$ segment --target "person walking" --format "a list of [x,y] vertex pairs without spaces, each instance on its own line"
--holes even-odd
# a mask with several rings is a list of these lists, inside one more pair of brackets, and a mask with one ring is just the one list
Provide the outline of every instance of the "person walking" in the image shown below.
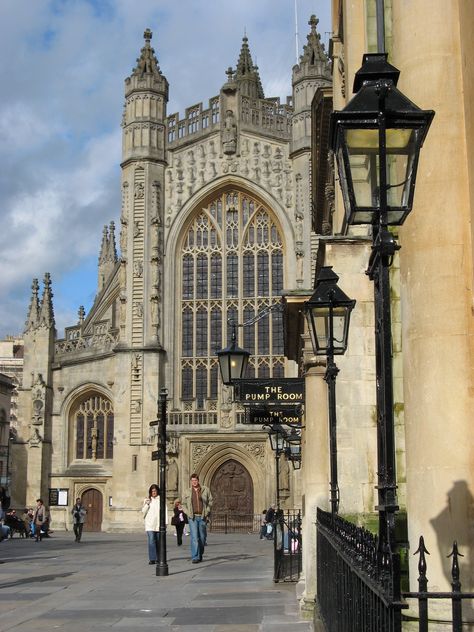
[[188,518],[181,504],[181,500],[177,499],[174,504],[173,513],[171,523],[176,529],[177,542],[177,546],[181,546],[183,533],[186,524],[188,524]]
[[272,504],[269,508],[266,513],[265,519],[267,526],[267,533],[266,538],[269,540],[273,540],[274,536],[274,532],[273,534],[274,529],[275,511],[275,505]]
[[73,518],[73,528],[75,536],[75,541],[80,542],[81,540],[83,528],[85,522],[87,511],[81,502],[81,498],[78,497],[71,511]]
[[152,484],[149,489],[148,497],[144,499],[142,509],[145,525],[145,530],[147,534],[148,544],[148,549],[149,565],[156,564],[159,558],[159,546],[160,510],[160,500],[159,495],[160,493],[158,485]]
[[190,541],[192,563],[198,563],[202,561],[204,549],[206,542],[206,522],[210,514],[213,500],[210,490],[205,486],[200,485],[198,474],[194,473],[190,477],[191,486],[185,493],[183,497],[183,508],[188,517],[190,533]]
[[35,528],[35,542],[42,541],[42,528],[44,523],[46,519],[46,510],[42,498],[36,500],[37,506],[34,514],[33,521]]

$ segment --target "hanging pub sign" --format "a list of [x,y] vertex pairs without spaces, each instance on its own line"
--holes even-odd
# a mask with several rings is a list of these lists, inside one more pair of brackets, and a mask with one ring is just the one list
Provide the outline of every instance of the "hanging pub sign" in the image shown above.
[[302,419],[302,407],[299,403],[298,405],[288,405],[278,406],[274,405],[264,406],[258,406],[252,405],[246,406],[245,417],[245,423],[263,425],[271,425],[276,424],[294,426],[300,426]]
[[271,379],[241,379],[233,381],[235,399],[245,404],[304,404],[304,380],[297,378],[273,378]]

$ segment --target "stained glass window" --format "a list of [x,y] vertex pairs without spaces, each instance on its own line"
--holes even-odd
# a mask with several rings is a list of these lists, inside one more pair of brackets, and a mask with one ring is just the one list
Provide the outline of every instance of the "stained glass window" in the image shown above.
[[74,454],[76,459],[85,459],[100,460],[113,458],[114,428],[114,414],[110,400],[100,395],[91,395],[79,402],[73,410],[72,417],[72,423],[75,440]]
[[[217,400],[219,385],[216,351],[230,343],[232,332],[230,321],[240,324],[252,319],[279,301],[284,283],[283,260],[283,247],[280,228],[270,210],[248,194],[232,189],[216,195],[192,217],[185,230],[181,250],[181,307],[180,344],[181,354],[178,360],[181,378],[180,392],[182,400],[194,400],[195,410],[206,408],[206,402]],[[281,313],[273,311],[262,319],[246,327],[237,327],[238,344],[251,352],[251,358],[246,377],[284,377],[283,337]]]

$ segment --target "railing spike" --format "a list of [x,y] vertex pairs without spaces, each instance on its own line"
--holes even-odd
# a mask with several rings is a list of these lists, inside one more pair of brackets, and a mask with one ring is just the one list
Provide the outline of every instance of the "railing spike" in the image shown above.
[[460,591],[461,587],[460,578],[459,561],[458,557],[464,557],[464,555],[459,552],[458,549],[457,541],[454,541],[452,551],[447,557],[448,558],[453,557],[451,573],[452,577],[452,585],[453,591]]

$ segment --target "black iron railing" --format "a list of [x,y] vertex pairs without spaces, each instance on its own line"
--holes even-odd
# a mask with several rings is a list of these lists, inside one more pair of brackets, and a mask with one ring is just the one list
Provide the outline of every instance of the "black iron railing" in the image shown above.
[[419,555],[418,570],[419,574],[418,583],[419,592],[403,592],[403,597],[409,600],[412,599],[416,600],[418,608],[417,616],[411,617],[404,617],[405,620],[414,619],[418,621],[418,632],[428,632],[430,619],[429,614],[429,600],[451,600],[451,621],[444,621],[452,626],[452,632],[462,632],[463,626],[463,600],[470,600],[470,609],[472,614],[473,608],[474,593],[461,592],[461,585],[459,567],[459,556],[463,556],[458,550],[457,542],[453,543],[452,552],[447,556],[452,558],[451,575],[451,580],[452,592],[432,592],[428,591],[427,567],[426,556],[429,553],[425,546],[422,535],[419,540],[419,545],[415,555]]
[[301,512],[294,510],[280,511],[276,512],[273,530],[274,536],[274,582],[284,581],[291,582],[297,582],[301,574],[302,566],[302,553]]
[[397,585],[392,578],[399,575],[398,558],[379,551],[377,537],[362,527],[358,527],[336,515],[318,509],[317,516],[317,598],[320,614],[328,632],[401,632],[401,610],[405,607],[397,593]]
[[211,531],[223,533],[256,533],[260,531],[261,514],[238,514],[230,512],[232,513],[212,513],[209,523],[209,530]]
[[[336,515],[317,509],[317,604],[327,632],[401,632],[403,621],[412,621],[411,625],[418,625],[418,632],[428,632],[430,628],[429,600],[451,600],[451,615],[443,618],[444,629],[450,629],[454,632],[463,632],[463,601],[471,599],[470,610],[472,614],[474,593],[461,592],[459,566],[459,552],[455,541],[449,556],[452,560],[451,582],[452,592],[428,592],[426,556],[427,552],[422,536],[415,554],[419,555],[418,572],[418,592],[400,592],[400,579],[399,558],[397,554],[389,555],[386,551],[380,550],[380,543],[377,537],[365,529],[357,526]],[[439,619],[435,624],[433,616],[432,625],[440,624]]]

